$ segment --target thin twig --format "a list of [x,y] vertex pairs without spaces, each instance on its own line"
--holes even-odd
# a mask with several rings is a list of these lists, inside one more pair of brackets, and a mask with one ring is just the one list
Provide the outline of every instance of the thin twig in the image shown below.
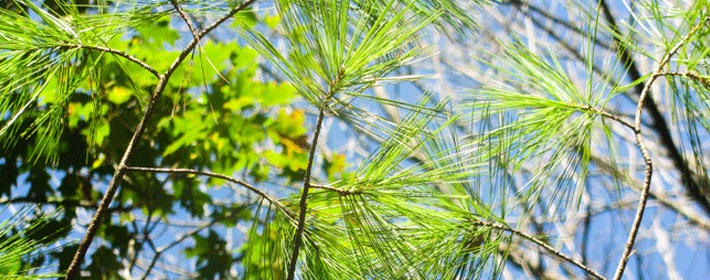
[[605,278],[588,267],[587,266],[557,250],[541,240],[535,237],[516,229],[514,229],[506,225],[493,223],[477,220],[470,220],[469,222],[473,225],[478,226],[482,226],[501,230],[510,232],[516,235],[524,238],[534,243],[548,251],[555,256],[571,263],[598,279],[602,280],[607,278]]
[[690,78],[707,86],[710,86],[710,78],[706,77],[704,77],[698,73],[694,71],[690,70],[692,71],[682,72],[662,72],[657,75],[662,76],[675,76],[686,77]]
[[144,115],[137,127],[110,182],[105,194],[88,228],[86,233],[79,246],[68,268],[67,272],[66,279],[73,280],[79,276],[80,266],[101,222],[105,216],[106,210],[112,201],[115,194],[118,189],[119,183],[123,178],[130,158],[137,143],[145,131],[146,125],[151,118],[156,105],[167,85],[168,80],[180,64],[196,46],[200,39],[233,16],[250,5],[257,0],[248,0],[235,8],[201,32],[187,45],[164,74],[158,75],[159,80],[153,93]]
[[113,54],[124,58],[130,61],[135,63],[143,68],[147,70],[156,77],[160,78],[159,72],[149,65],[141,60],[122,51],[106,47],[85,45],[75,44],[65,44],[61,47],[72,48],[80,48],[100,51]]
[[310,188],[321,189],[336,192],[341,195],[347,195],[360,194],[363,192],[358,191],[346,190],[341,188],[337,188],[326,185],[312,184],[310,184]]
[[[627,263],[632,251],[635,240],[638,233],[645,208],[648,196],[653,169],[652,163],[649,152],[644,141],[641,129],[641,114],[644,106],[644,102],[652,85],[663,72],[663,68],[667,65],[671,58],[686,42],[693,34],[703,26],[702,22],[696,26],[670,50],[660,62],[658,66],[646,83],[640,95],[635,114],[634,131],[637,143],[642,154],[646,166],[644,180],[638,207],[626,244],[624,251],[620,259],[615,275],[613,279],[617,280],[621,279]],[[709,21],[710,17],[706,17],[703,21]]]
[[[7,204],[22,204],[26,203],[39,204],[43,204],[59,206],[81,207],[83,208],[92,209],[99,208],[95,201],[86,200],[68,199],[46,198],[28,197],[20,197],[9,199],[0,199],[0,205]],[[117,206],[107,209],[108,212],[129,212],[136,209],[137,207],[133,205],[127,206]]]
[[176,0],[171,0],[172,5],[173,5],[180,16],[184,21],[186,23],[194,38],[199,38],[199,37],[195,29],[190,20],[185,13],[180,7]]
[[310,180],[312,168],[315,157],[315,152],[317,145],[319,135],[322,127],[322,123],[325,116],[325,111],[327,107],[327,97],[321,104],[313,140],[309,154],[309,158],[307,167],[305,173],[303,188],[299,206],[299,217],[295,235],[294,236],[294,242],[287,276],[287,280],[293,280],[295,276],[295,270],[305,225],[305,220],[307,209],[307,197],[310,186]]
[[162,253],[179,244],[186,239],[191,236],[198,233],[203,230],[214,225],[221,220],[215,219],[209,223],[202,226],[196,229],[189,233],[183,235],[179,238],[175,240],[171,243],[162,248],[155,250],[155,254],[149,265],[145,270],[144,274],[141,280],[146,280],[150,272],[155,265]]
[[[685,218],[690,224],[698,226],[710,232],[710,222],[701,218],[699,215],[695,214],[693,210],[684,208],[685,203],[679,203],[678,201],[674,201],[660,193],[656,193],[649,189],[649,198],[657,201],[663,206]],[[631,179],[625,172],[623,172],[610,163],[603,160],[595,156],[591,156],[590,161],[604,170],[610,173],[614,177],[620,180],[630,182],[629,185],[631,185],[634,190],[640,192],[641,183]]]
[[125,167],[126,171],[133,171],[144,172],[159,173],[182,174],[202,175],[222,179],[231,182],[244,187],[264,198],[270,202],[278,207],[289,215],[293,215],[288,208],[284,205],[277,199],[265,193],[259,189],[241,180],[225,175],[217,173],[212,172],[189,169],[156,168],[146,167]]
[[599,109],[594,108],[590,105],[585,105],[587,106],[580,106],[581,109],[587,111],[594,113],[615,121],[633,130],[635,130],[635,125],[623,119],[619,116],[613,114],[609,112]]
[[[666,149],[668,157],[671,159],[675,167],[681,174],[681,183],[685,185],[690,196],[700,205],[707,214],[710,214],[710,201],[703,191],[703,186],[710,184],[705,176],[700,176],[690,168],[689,164],[676,146],[669,127],[664,116],[650,93],[647,93],[647,97],[643,104],[652,121],[651,128],[657,132],[658,140]],[[625,44],[622,38],[627,38],[620,31],[609,6],[606,0],[600,0],[601,7],[606,19],[610,26],[613,32],[613,41],[617,46],[619,59],[624,63],[627,74],[631,81],[635,81],[639,80],[643,77],[629,49]],[[633,87],[640,97],[644,89],[644,83],[638,83]]]

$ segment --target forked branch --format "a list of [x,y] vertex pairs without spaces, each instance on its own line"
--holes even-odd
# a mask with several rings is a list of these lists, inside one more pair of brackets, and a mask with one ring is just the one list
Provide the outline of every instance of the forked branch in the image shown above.
[[635,116],[634,128],[637,144],[643,156],[645,164],[645,174],[638,207],[625,247],[624,251],[621,257],[613,279],[617,280],[621,279],[626,265],[631,254],[645,209],[650,187],[650,183],[653,171],[652,161],[644,140],[641,129],[641,115],[645,101],[648,96],[649,90],[658,77],[663,76],[663,70],[669,62],[671,58],[689,39],[697,31],[710,19],[710,17],[706,17],[696,26],[672,48],[665,55],[654,72],[646,83],[640,95],[637,105]]
[[145,114],[140,121],[119,163],[97,210],[68,268],[67,272],[66,279],[71,280],[78,279],[80,268],[86,253],[113,198],[118,189],[119,184],[127,170],[129,160],[138,141],[141,137],[146,129],[146,125],[151,118],[157,104],[164,91],[171,76],[178,67],[197,45],[200,39],[233,16],[238,12],[244,10],[257,0],[247,0],[233,9],[225,15],[199,33],[190,42],[173,62],[163,75],[158,75],[159,79],[158,83],[146,108]]
[[305,220],[307,209],[307,200],[308,192],[311,186],[310,181],[311,173],[315,156],[315,152],[317,145],[318,139],[322,126],[323,119],[325,118],[325,111],[327,107],[327,97],[320,106],[319,110],[319,114],[314,135],[313,142],[310,148],[307,168],[306,168],[302,193],[300,198],[298,222],[295,235],[294,236],[294,240],[292,252],[288,270],[287,280],[293,280],[295,276],[295,270],[297,262],[305,224]]

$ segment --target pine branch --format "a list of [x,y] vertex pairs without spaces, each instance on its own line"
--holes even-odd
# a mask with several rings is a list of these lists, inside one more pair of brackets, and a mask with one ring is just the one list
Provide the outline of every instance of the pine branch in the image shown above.
[[311,187],[310,180],[318,139],[322,127],[322,123],[325,116],[325,111],[327,107],[327,99],[334,94],[331,94],[323,100],[319,110],[319,114],[313,140],[309,154],[308,163],[305,173],[303,188],[299,206],[299,213],[298,222],[296,230],[290,262],[288,269],[287,280],[293,280],[295,276],[295,270],[298,258],[299,251],[301,246],[303,233],[305,225],[305,220],[307,209],[307,199],[309,188]]
[[658,66],[649,79],[645,84],[643,89],[640,95],[635,115],[634,127],[634,131],[637,143],[642,154],[646,166],[644,180],[639,200],[639,204],[635,218],[627,240],[625,248],[613,279],[617,280],[621,279],[632,250],[638,232],[645,208],[648,196],[653,169],[652,161],[644,140],[641,129],[641,114],[644,107],[644,103],[649,94],[651,85],[656,81],[658,77],[662,76],[663,69],[669,62],[672,56],[686,43],[689,38],[703,26],[704,22],[710,21],[710,17],[707,17],[696,26],[669,51],[660,62]]
[[633,130],[635,129],[635,125],[622,118],[621,117],[611,113],[604,110],[598,109],[595,108],[590,105],[581,105],[580,104],[579,109],[600,115],[607,118],[617,122]]
[[662,72],[657,75],[661,76],[682,77],[686,77],[691,79],[706,86],[710,86],[710,79],[709,77],[705,77],[696,72],[691,70],[692,71],[682,72]]
[[144,133],[147,123],[151,118],[156,105],[167,85],[168,80],[181,63],[197,45],[200,39],[238,12],[244,10],[257,0],[247,0],[233,9],[227,14],[199,33],[197,37],[194,37],[175,60],[164,74],[158,75],[159,81],[153,93],[144,115],[137,127],[111,180],[107,190],[90,224],[84,237],[81,242],[67,271],[66,279],[71,280],[78,279],[81,264],[90,245],[97,231],[99,226],[105,215],[106,210],[110,204],[127,169],[129,160],[138,141]]
[[310,183],[310,187],[316,189],[321,189],[336,192],[341,195],[345,196],[346,195],[360,194],[363,192],[359,191],[345,190],[346,189],[332,187],[327,185],[311,184]]
[[212,172],[189,169],[156,168],[146,167],[125,167],[126,171],[158,173],[181,174],[186,174],[199,175],[211,177],[225,180],[244,187],[275,205],[290,216],[295,216],[290,210],[277,199],[269,195],[257,188],[241,180],[222,174]]
[[575,260],[561,252],[552,247],[543,241],[537,238],[519,230],[510,227],[506,225],[490,223],[485,221],[475,220],[469,220],[470,223],[475,226],[480,226],[502,230],[507,231],[530,241],[543,248],[555,256],[571,263],[598,279],[604,280],[605,278],[585,265],[576,260]]
[[[658,141],[665,148],[675,167],[681,174],[681,181],[686,187],[691,197],[700,205],[707,214],[710,214],[710,199],[703,193],[703,189],[710,184],[707,178],[699,176],[689,166],[687,162],[676,146],[665,118],[660,111],[651,94],[647,92],[646,100],[642,103],[644,107],[653,121],[651,126],[658,135]],[[615,20],[608,5],[605,0],[601,0],[600,3],[603,13],[613,32],[613,38],[619,52],[620,59],[624,64],[631,81],[636,81],[642,78],[641,73],[629,51],[621,40],[622,36]],[[644,90],[644,85],[640,83],[633,87],[640,97]]]
[[173,5],[177,12],[187,25],[192,34],[194,38],[199,38],[199,37],[192,23],[185,13],[180,7],[176,0],[170,0],[171,4]]
[[65,44],[60,47],[75,48],[80,48],[99,51],[113,54],[124,58],[130,61],[135,63],[145,69],[158,78],[160,78],[160,75],[157,70],[141,60],[130,55],[122,51],[106,47],[75,44]]

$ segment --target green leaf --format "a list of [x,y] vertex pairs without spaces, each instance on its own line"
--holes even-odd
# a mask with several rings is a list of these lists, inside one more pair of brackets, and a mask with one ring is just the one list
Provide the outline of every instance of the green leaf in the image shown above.
[[90,272],[92,278],[97,279],[114,279],[118,280],[123,278],[119,275],[119,271],[124,268],[123,264],[116,259],[116,255],[108,248],[104,246],[100,246],[91,256],[91,262],[86,270]]

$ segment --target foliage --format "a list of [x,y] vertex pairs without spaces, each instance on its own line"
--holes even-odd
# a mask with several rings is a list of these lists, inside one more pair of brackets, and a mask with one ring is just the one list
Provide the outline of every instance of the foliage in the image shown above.
[[[156,278],[323,279],[470,279],[527,276],[540,279],[622,277],[630,257],[637,258],[628,265],[641,271],[644,258],[674,266],[659,233],[656,251],[660,256],[631,256],[631,248],[650,248],[638,239],[651,229],[672,232],[662,214],[645,212],[649,199],[690,225],[688,231],[707,237],[710,223],[677,203],[684,200],[666,174],[680,174],[679,182],[693,206],[710,213],[704,140],[710,128],[706,120],[708,95],[707,38],[710,22],[706,0],[680,4],[678,10],[653,1],[636,1],[629,10],[631,22],[619,24],[606,1],[570,3],[576,22],[522,0],[497,3],[392,0],[235,2],[231,1],[0,1],[0,192],[4,204],[38,204],[64,210],[61,215],[42,217],[42,229],[68,241],[84,236],[88,243],[68,244],[46,256],[11,262],[13,272],[33,273],[32,267],[52,266],[74,278],[73,257],[84,262],[78,267],[92,279]],[[615,236],[607,239],[613,252],[594,257],[588,253],[590,237],[608,229]],[[484,16],[523,12],[524,33],[512,25],[489,23]],[[10,239],[27,245],[13,248],[33,250],[43,241],[25,233]],[[442,84],[463,80],[463,87],[439,86],[428,89],[425,81],[433,76]],[[556,27],[570,32],[578,39],[574,47],[559,36]],[[605,211],[615,212],[614,221],[599,222]],[[22,226],[10,223],[7,230],[17,232]],[[648,69],[638,67],[639,59],[649,63]],[[658,87],[664,77],[668,87]]]
[[[44,254],[51,250],[50,244],[56,241],[58,236],[54,233],[65,231],[65,229],[59,228],[49,219],[57,213],[33,215],[31,207],[24,207],[21,209],[11,209],[5,208],[0,213],[7,218],[0,225],[0,257],[3,261],[0,265],[0,274],[2,279],[35,279],[56,277],[63,276],[60,274],[54,274],[40,273],[48,268],[42,266],[44,258]],[[31,221],[23,219],[32,217]],[[28,276],[30,273],[35,275]]]

